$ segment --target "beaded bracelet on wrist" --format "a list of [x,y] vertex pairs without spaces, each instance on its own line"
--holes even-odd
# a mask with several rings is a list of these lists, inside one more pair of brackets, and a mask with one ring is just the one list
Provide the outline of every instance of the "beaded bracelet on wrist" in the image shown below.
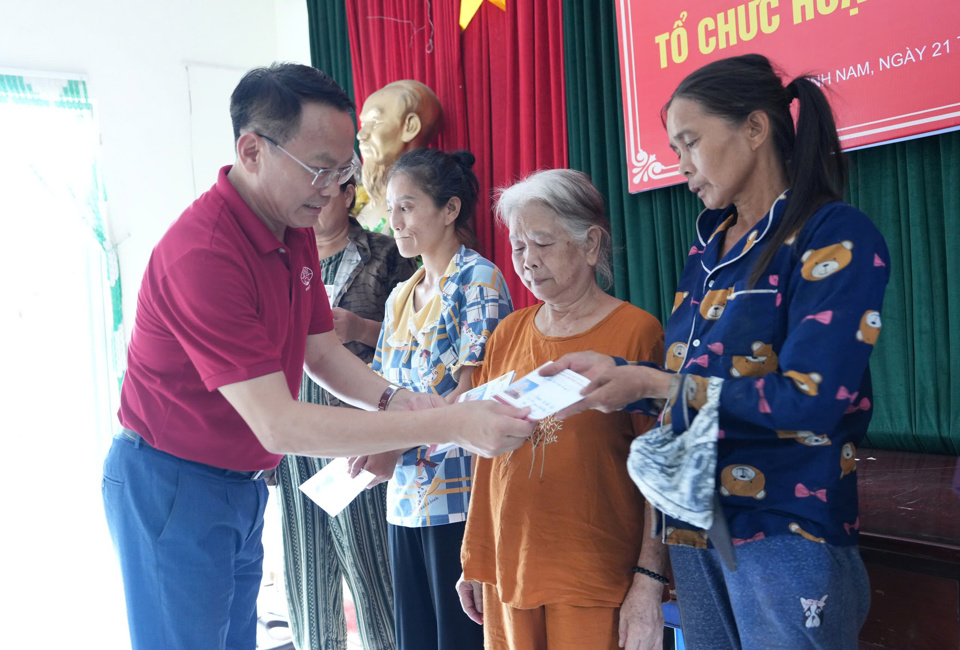
[[633,574],[639,573],[647,576],[665,585],[669,584],[669,579],[662,575],[639,566],[634,566],[632,570]]

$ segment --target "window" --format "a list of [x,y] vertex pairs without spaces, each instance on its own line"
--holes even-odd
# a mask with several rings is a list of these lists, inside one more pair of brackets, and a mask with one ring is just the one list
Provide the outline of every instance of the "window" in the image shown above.
[[0,203],[3,207],[3,251],[0,257],[3,297],[0,301],[0,329],[3,333],[2,409],[0,413],[8,469],[8,509],[5,519],[8,601],[17,603],[17,622],[12,629],[13,638],[43,646],[72,646],[80,637],[101,647],[129,647],[118,570],[106,530],[100,495],[101,465],[115,427],[121,369],[125,359],[117,254],[109,238],[104,212],[106,204],[99,163],[99,135],[85,80],[76,76],[5,74],[0,70],[0,143]]

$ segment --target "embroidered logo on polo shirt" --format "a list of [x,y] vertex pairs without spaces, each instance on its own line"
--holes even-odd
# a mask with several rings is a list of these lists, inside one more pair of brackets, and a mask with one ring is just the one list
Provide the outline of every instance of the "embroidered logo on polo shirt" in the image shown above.
[[300,278],[302,282],[308,290],[310,289],[311,285],[310,286],[311,281],[314,276],[314,271],[305,265],[302,269]]

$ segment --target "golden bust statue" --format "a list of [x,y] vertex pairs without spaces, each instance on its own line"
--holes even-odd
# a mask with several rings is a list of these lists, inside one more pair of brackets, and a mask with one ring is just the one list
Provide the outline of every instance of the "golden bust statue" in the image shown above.
[[385,203],[386,177],[394,162],[405,152],[429,145],[441,126],[442,114],[438,98],[429,87],[416,80],[398,80],[387,85],[368,96],[359,115],[360,128],[357,134],[358,145],[362,158],[362,183],[370,201],[363,207],[358,216],[360,223],[368,228],[377,229],[387,218]]

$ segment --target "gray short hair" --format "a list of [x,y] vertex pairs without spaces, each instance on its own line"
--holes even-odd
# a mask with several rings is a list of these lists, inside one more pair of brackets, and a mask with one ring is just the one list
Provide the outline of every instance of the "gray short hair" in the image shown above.
[[532,204],[548,208],[558,216],[561,224],[577,245],[583,246],[586,242],[589,229],[594,225],[601,229],[600,247],[595,271],[599,277],[599,284],[606,289],[613,284],[612,261],[612,242],[609,221],[606,217],[603,198],[586,173],[569,169],[539,170],[509,187],[498,189],[496,195],[496,214],[497,222],[509,229],[510,224],[525,207]]

